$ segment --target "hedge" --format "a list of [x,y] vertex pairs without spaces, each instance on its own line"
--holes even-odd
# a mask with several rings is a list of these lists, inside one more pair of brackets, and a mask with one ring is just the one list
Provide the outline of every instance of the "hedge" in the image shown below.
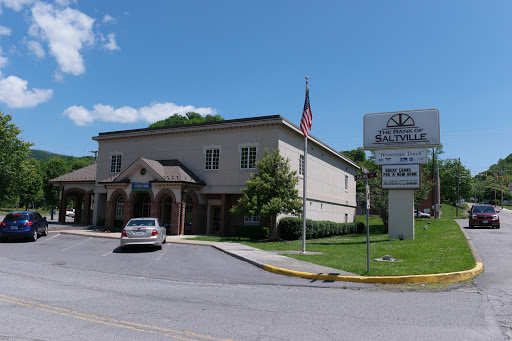
[[268,239],[269,237],[269,229],[268,227],[258,226],[247,225],[243,226],[235,226],[234,231],[235,236],[241,238],[239,237],[249,238],[255,240],[261,240]]
[[[365,230],[365,226],[363,222],[343,223],[338,223],[327,221],[320,221],[306,220],[306,239],[312,239],[328,237],[338,235],[356,234],[361,233]],[[282,240],[296,240],[302,238],[303,224],[302,218],[287,217],[280,220],[279,225],[279,235]]]

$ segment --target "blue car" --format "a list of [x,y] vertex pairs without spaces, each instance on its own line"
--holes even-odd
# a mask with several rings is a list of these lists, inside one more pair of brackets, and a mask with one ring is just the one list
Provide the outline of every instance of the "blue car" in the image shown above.
[[5,241],[10,237],[21,237],[28,238],[32,241],[36,241],[40,235],[45,236],[48,234],[48,224],[46,218],[41,216],[38,212],[32,211],[18,211],[7,214],[6,216],[0,224],[0,240]]

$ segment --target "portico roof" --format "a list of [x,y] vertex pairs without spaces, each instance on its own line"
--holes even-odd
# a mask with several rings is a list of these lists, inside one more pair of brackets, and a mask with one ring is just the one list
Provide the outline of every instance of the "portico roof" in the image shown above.
[[118,174],[99,182],[102,184],[117,183],[130,182],[130,178],[135,171],[142,168],[146,168],[153,175],[155,179],[149,182],[180,183],[187,183],[205,186],[206,185],[203,181],[179,161],[174,159],[170,160],[153,160],[140,157],[122,172]]
[[60,176],[56,178],[50,180],[47,182],[57,185],[58,183],[73,182],[95,182],[96,178],[96,175],[97,163],[90,165],[74,171]]

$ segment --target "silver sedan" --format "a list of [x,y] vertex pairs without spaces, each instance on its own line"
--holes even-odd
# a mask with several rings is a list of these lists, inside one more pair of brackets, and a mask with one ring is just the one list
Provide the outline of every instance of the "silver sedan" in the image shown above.
[[159,248],[166,242],[166,228],[160,224],[159,219],[155,218],[132,218],[127,224],[121,234],[120,245],[123,250],[126,246],[133,245],[152,245]]

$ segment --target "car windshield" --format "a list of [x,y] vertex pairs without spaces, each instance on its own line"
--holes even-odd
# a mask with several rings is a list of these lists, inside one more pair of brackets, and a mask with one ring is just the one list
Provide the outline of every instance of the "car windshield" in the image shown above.
[[12,214],[8,214],[5,218],[6,221],[19,221],[28,220],[28,218],[29,218],[27,214],[22,214],[10,213]]
[[495,211],[493,207],[489,206],[476,206],[473,208],[473,212],[476,213],[494,213]]
[[140,219],[136,220],[130,220],[127,226],[155,226],[155,220],[147,220]]

